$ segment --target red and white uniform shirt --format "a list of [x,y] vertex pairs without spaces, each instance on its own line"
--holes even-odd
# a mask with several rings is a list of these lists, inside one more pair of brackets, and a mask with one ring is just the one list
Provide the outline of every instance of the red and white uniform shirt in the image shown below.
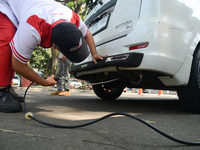
[[4,0],[0,0],[0,12],[7,15],[7,17],[8,17],[15,27],[19,26],[17,25],[19,24],[17,19],[13,13],[10,7]]
[[87,37],[89,31],[87,27],[77,14],[75,14],[72,10],[65,6],[53,0],[2,0],[5,4],[9,6],[15,16],[16,19],[13,19],[13,17],[9,12],[10,10],[6,11],[1,9],[1,5],[4,3],[0,3],[0,11],[6,14],[13,23],[17,28],[17,31],[15,35],[10,44],[13,54],[19,61],[23,63],[27,63],[31,56],[35,46],[41,46],[45,48],[48,48],[52,46],[51,39],[51,33],[53,26],[60,22],[70,22],[75,24],[79,28],[83,35],[83,37]]

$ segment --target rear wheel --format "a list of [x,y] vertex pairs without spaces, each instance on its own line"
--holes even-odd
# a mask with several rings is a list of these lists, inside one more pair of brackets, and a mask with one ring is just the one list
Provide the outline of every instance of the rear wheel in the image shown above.
[[111,100],[115,100],[117,98],[122,94],[123,90],[123,88],[115,88],[107,89],[102,85],[94,85],[93,88],[95,94],[99,97],[103,99]]
[[190,76],[189,82],[187,86],[183,87],[182,87],[177,90],[178,96],[185,108],[191,111],[195,112],[200,113],[200,49],[198,49],[196,53],[194,55],[191,71]]

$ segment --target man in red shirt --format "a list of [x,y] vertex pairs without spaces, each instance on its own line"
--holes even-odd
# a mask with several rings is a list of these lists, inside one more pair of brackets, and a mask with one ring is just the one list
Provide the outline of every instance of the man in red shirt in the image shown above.
[[93,62],[97,64],[97,59],[102,60],[104,56],[98,55],[96,49],[93,37],[85,24],[78,15],[68,8],[52,0],[36,0],[32,1],[26,0],[2,0],[0,3],[0,16],[1,20],[0,25],[0,69],[2,73],[0,75],[0,112],[20,112],[22,109],[21,104],[13,99],[8,90],[8,86],[10,85],[15,71],[30,80],[44,86],[51,86],[57,83],[54,79],[54,74],[45,80],[41,77],[27,65],[35,46],[41,46],[47,48],[52,46],[56,49],[62,53],[70,60],[74,62],[80,62],[87,58],[90,49],[91,54],[93,57]]

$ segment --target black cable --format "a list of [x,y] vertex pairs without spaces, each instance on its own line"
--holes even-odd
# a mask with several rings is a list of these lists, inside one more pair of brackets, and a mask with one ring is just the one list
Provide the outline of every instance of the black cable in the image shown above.
[[[95,120],[84,124],[71,126],[66,126],[53,124],[42,121],[30,115],[28,115],[28,117],[42,124],[49,126],[58,128],[62,128],[71,129],[78,128],[86,126],[93,124],[110,117],[112,116],[121,115],[132,118],[133,119],[137,120],[141,122],[149,127],[162,135],[167,138],[178,143],[189,145],[198,146],[200,146],[200,142],[189,142],[177,139],[165,133],[152,125],[140,118],[136,116],[134,116],[130,114],[124,113],[120,113],[121,112],[117,113],[112,113]],[[32,82],[27,88],[24,95],[24,109],[27,114],[28,112],[26,108],[25,100],[26,94],[28,90],[30,87],[34,82]]]
[[26,113],[28,112],[26,108],[25,98],[28,90],[34,82],[32,82],[27,88],[25,92],[23,100],[24,108],[24,109]]

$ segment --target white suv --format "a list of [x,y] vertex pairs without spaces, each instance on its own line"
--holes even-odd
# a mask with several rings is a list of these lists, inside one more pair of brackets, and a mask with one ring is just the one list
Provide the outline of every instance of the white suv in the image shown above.
[[124,87],[135,88],[161,89],[176,90],[181,101],[187,109],[196,112],[200,112],[200,32],[200,0],[114,0],[96,0],[85,20],[85,22],[92,33],[94,37],[98,54],[109,56],[102,61],[98,61],[97,65],[93,64],[91,54],[87,59],[73,67],[70,72],[76,76],[76,78],[85,80],[91,83],[102,83],[93,85],[93,89],[97,96],[103,99],[115,99],[119,97],[123,91]]

